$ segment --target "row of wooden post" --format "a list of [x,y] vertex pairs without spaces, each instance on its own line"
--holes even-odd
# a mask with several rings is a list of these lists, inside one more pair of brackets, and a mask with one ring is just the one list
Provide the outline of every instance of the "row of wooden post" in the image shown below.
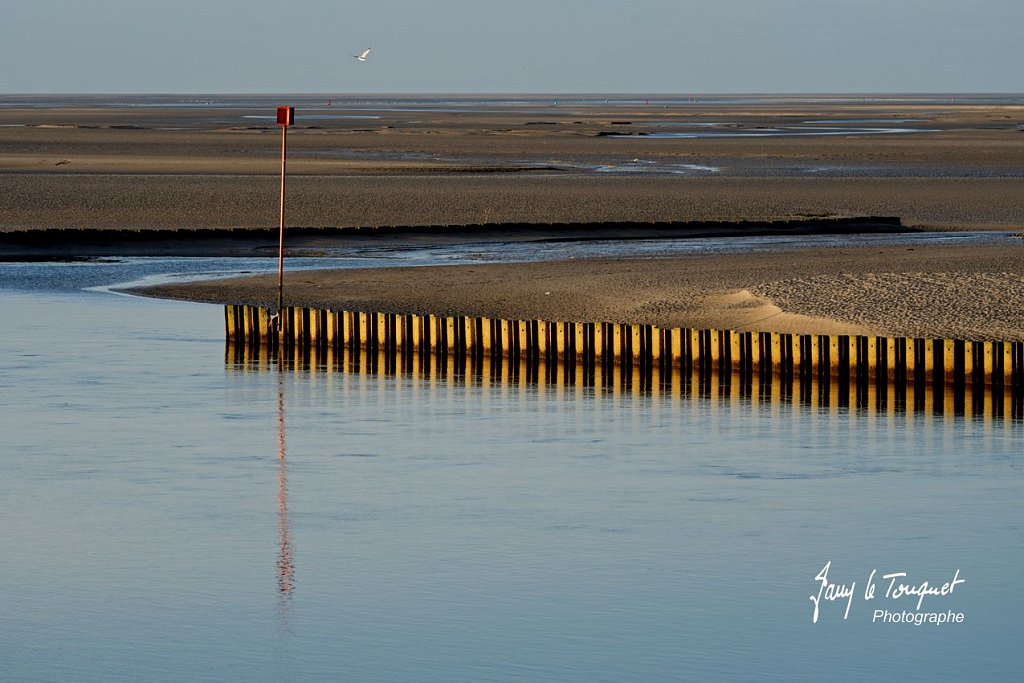
[[634,324],[509,320],[478,317],[392,314],[379,312],[343,311],[289,307],[283,309],[282,331],[278,333],[268,308],[231,304],[225,308],[226,337],[231,344],[266,345],[281,353],[303,353],[320,348],[499,358],[515,358],[532,361],[651,367],[683,369],[704,368],[721,373],[782,372],[842,378],[855,382],[881,380],[944,385],[966,385],[1024,387],[1024,342],[1010,342],[833,335],[811,335],[707,329],[665,328]]

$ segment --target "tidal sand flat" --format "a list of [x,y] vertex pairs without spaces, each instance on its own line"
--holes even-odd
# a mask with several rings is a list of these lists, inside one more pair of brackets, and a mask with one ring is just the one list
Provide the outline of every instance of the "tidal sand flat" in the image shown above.
[[[899,216],[907,226],[947,229],[1016,229],[1024,225],[1022,154],[1024,150],[1024,102],[1014,97],[962,98],[651,98],[464,98],[294,97],[298,122],[289,135],[289,226],[343,227],[631,221],[780,220],[812,216]],[[280,134],[270,117],[280,97],[4,97],[0,103],[0,230],[63,228],[155,229],[256,227],[276,225]]]

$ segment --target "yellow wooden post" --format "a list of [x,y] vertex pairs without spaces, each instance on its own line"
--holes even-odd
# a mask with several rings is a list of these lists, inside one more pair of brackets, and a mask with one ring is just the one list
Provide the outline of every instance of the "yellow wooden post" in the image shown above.
[[482,352],[486,355],[490,354],[492,347],[492,319],[484,317],[480,319],[480,334],[479,345]]
[[423,345],[422,336],[422,330],[423,320],[422,316],[414,314],[410,316],[411,322],[410,338],[409,338],[408,342],[414,351],[420,351]]
[[594,335],[593,340],[595,365],[599,367],[603,358],[604,348],[604,323],[598,322],[594,324]]
[[238,333],[247,346],[251,344],[258,333],[256,308],[251,306],[244,306],[239,308],[238,317],[239,328]]
[[363,349],[370,348],[370,318],[371,314],[365,311],[359,310],[359,333],[358,348]]
[[524,360],[528,357],[529,351],[529,329],[530,325],[528,321],[522,320],[516,321],[519,357]]
[[308,332],[307,330],[306,309],[302,307],[289,307],[292,317],[293,322],[291,339],[296,345],[301,347],[303,342],[307,337]]
[[780,333],[776,332],[771,332],[770,337],[772,364],[773,369],[781,369],[782,350],[781,337]]
[[258,322],[257,320],[257,332],[260,343],[266,343],[270,338],[270,329],[271,325],[270,320],[270,315],[267,309],[263,307],[257,309]]
[[235,305],[225,305],[225,331],[227,340],[231,341],[235,341],[238,327],[236,318],[237,308]]
[[923,372],[923,359],[917,359],[915,339],[908,337],[903,339],[903,346],[906,369],[906,376],[908,381],[912,379],[917,380],[917,372]]
[[720,331],[716,329],[712,329],[710,332],[710,353],[711,367],[713,371],[721,371],[720,335]]
[[954,376],[955,362],[954,358],[955,342],[952,340],[942,340],[944,378],[945,382],[949,383],[954,381]]
[[886,374],[889,379],[894,379],[896,376],[897,363],[896,365],[896,338],[888,337],[884,339],[886,350]]
[[617,359],[621,358],[622,336],[621,324],[616,323],[612,325],[612,346],[611,351],[613,359]]
[[450,316],[445,316],[443,322],[446,339],[445,349],[449,355],[454,354],[456,347],[456,321],[454,317]]
[[[1013,385],[1013,350],[1014,344],[1011,342],[1004,342],[1003,347],[1003,378],[1004,386],[1011,390]],[[1011,403],[1007,402],[1005,407],[1008,414],[1010,411]]]
[[839,344],[840,340],[838,335],[829,335],[828,337],[830,360],[830,372],[834,375],[838,373],[839,369]]
[[247,305],[242,308],[242,327],[243,337],[247,344],[251,339],[253,326],[252,323],[252,307]]
[[554,322],[554,342],[555,360],[563,360],[565,353],[565,322]]
[[[501,352],[497,355],[504,357],[509,353],[508,338],[508,321],[499,318],[494,322],[495,335],[490,342],[490,347],[499,349]],[[502,367],[504,368],[504,363]]]
[[995,342],[987,341],[983,343],[983,381],[985,385],[990,385],[994,384],[995,367],[996,353]]
[[302,308],[302,315],[304,322],[308,322],[306,333],[306,338],[310,346],[315,347],[318,341],[319,327],[319,311],[315,309],[310,309]]
[[404,350],[411,345],[411,340],[407,337],[411,336],[410,331],[408,328],[412,318],[412,316],[404,314],[396,314],[395,329],[395,345],[396,349]]
[[969,385],[973,383],[974,359],[974,343],[971,341],[964,341],[964,376],[965,382]]
[[336,333],[337,315],[335,311],[329,309],[323,312],[325,323],[324,337],[328,348],[333,348],[336,340]]
[[690,342],[689,346],[690,350],[690,362],[693,367],[697,367],[701,360],[700,330],[696,329],[689,329],[688,331]]
[[874,336],[869,336],[867,339],[867,367],[873,379],[877,370],[878,360],[878,338]]
[[475,338],[475,319],[467,316],[463,318],[462,325],[462,335],[464,342],[465,352],[471,355],[473,354],[477,341]]
[[[505,350],[505,355],[510,358],[525,358],[527,353],[529,352],[529,348],[519,343],[519,325],[518,321],[505,321],[505,343],[502,345]],[[509,369],[514,368],[510,359],[509,364]]]
[[387,315],[379,312],[374,314],[375,338],[378,348],[384,348],[388,340],[387,321]]
[[651,331],[651,352],[652,362],[655,367],[659,367],[662,354],[662,335],[663,331],[659,328],[652,325],[650,329]]
[[354,320],[355,314],[351,311],[342,311],[342,326],[341,330],[342,338],[342,346],[347,349],[352,345],[355,333],[356,324]]
[[574,342],[575,346],[574,355],[574,360],[578,362],[584,359],[584,341],[585,323],[577,322],[574,325]]
[[928,382],[936,383],[935,354],[935,340],[931,339],[924,339],[924,358],[922,359],[924,364],[924,376]]
[[668,330],[669,337],[670,357],[673,369],[679,369],[682,358],[682,330],[678,328],[673,328]]
[[548,321],[539,320],[537,323],[537,336],[538,352],[541,359],[546,361],[548,352]]

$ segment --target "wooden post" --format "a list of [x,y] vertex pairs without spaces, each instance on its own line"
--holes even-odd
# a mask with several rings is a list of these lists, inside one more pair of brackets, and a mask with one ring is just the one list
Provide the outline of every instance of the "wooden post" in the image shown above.
[[973,382],[974,368],[974,343],[971,341],[964,341],[964,380],[967,386],[971,386]]
[[954,340],[943,340],[942,350],[943,352],[943,381],[948,384],[955,382],[955,344]]
[[935,384],[937,381],[936,377],[935,350],[935,339],[924,339],[924,356],[923,358],[924,368],[923,372],[926,380]]
[[997,359],[1000,349],[997,348],[997,342],[989,341],[983,342],[983,381],[985,385],[997,385],[996,374]]
[[230,304],[225,306],[225,333],[228,341],[235,341],[236,335],[236,331],[235,306]]

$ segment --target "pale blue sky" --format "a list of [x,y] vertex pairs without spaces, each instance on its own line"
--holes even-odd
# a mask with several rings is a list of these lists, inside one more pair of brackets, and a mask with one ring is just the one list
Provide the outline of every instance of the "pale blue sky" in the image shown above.
[[[1024,92],[1024,0],[437,0],[5,0],[0,33],[0,93],[175,93],[542,92],[709,93],[752,92]],[[368,63],[360,63],[349,56],[368,46],[375,48]]]

